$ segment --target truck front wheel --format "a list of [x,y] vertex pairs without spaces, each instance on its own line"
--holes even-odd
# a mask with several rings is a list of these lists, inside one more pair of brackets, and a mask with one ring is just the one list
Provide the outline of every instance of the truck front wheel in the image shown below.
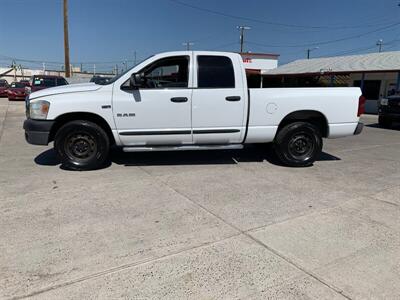
[[73,170],[91,170],[101,168],[107,160],[109,152],[110,144],[108,136],[104,130],[98,125],[92,122],[84,120],[75,120],[67,123],[60,128],[57,132],[54,141],[54,147],[63,167]]
[[306,167],[312,165],[319,156],[322,150],[322,139],[320,131],[312,124],[305,122],[296,122],[287,125],[278,132],[274,142],[275,151],[280,161],[285,165],[293,167]]

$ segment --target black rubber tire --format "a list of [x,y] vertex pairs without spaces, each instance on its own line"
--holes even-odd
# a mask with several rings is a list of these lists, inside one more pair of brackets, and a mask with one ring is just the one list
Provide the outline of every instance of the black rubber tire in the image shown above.
[[274,149],[279,159],[284,165],[292,167],[306,167],[311,166],[320,155],[322,150],[323,143],[321,134],[317,127],[307,122],[296,122],[287,125],[281,129],[278,132],[274,142]]
[[378,118],[378,122],[380,126],[380,127],[387,128],[391,128],[392,126],[393,120],[388,117],[383,116],[379,116]]
[[[104,166],[108,158],[110,147],[110,142],[107,133],[98,125],[92,122],[84,120],[74,120],[63,125],[56,133],[54,141],[54,147],[63,167],[70,170],[77,170],[81,171],[98,169]],[[88,157],[77,157],[80,155],[88,155]],[[79,151],[81,150],[85,150],[89,147],[89,151]],[[76,144],[72,142],[76,140]]]

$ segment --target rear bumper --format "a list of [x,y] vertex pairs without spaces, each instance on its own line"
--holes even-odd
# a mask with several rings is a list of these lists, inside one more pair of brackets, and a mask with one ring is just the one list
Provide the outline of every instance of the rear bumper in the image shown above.
[[37,120],[27,119],[24,123],[23,127],[25,131],[25,138],[28,143],[35,145],[48,145],[50,136],[51,129],[54,124],[54,121],[46,120]]
[[364,124],[360,122],[357,124],[357,126],[354,132],[354,135],[359,135],[362,131],[364,127]]

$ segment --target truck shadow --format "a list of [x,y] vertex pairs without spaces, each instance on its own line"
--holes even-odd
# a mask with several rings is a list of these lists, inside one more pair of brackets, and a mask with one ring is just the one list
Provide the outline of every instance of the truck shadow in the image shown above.
[[[108,167],[113,163],[125,166],[146,166],[191,165],[224,165],[251,162],[267,162],[274,165],[284,167],[276,157],[270,145],[254,146],[241,150],[218,150],[198,151],[154,152],[132,153],[126,153],[117,148],[112,149],[110,156],[111,160],[104,168]],[[55,152],[52,148],[39,154],[34,160],[36,164],[46,166],[55,166],[60,164]],[[317,161],[335,161],[341,159],[325,152],[323,152]]]

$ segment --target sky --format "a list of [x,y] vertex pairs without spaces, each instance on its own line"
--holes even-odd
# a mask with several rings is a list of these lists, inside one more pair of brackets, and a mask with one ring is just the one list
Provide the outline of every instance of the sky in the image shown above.
[[[245,34],[245,51],[280,54],[279,64],[283,64],[298,59],[305,58],[307,49],[313,49],[310,56],[315,57],[378,52],[377,40],[383,39],[383,51],[400,50],[400,0],[273,0],[217,0],[69,0],[69,33],[71,62],[76,65],[83,63],[84,69],[91,70],[95,62],[97,70],[111,70],[116,63],[121,68],[125,60],[129,66],[133,64],[135,53],[138,61],[158,52],[185,49],[182,43],[189,41],[194,43],[192,49],[198,50],[239,51],[239,32],[236,26],[243,25],[251,27]],[[42,62],[46,62],[46,67],[59,69],[64,61],[62,0],[0,0],[2,15],[0,19],[0,67],[8,66],[13,59],[25,66],[42,68]]]

